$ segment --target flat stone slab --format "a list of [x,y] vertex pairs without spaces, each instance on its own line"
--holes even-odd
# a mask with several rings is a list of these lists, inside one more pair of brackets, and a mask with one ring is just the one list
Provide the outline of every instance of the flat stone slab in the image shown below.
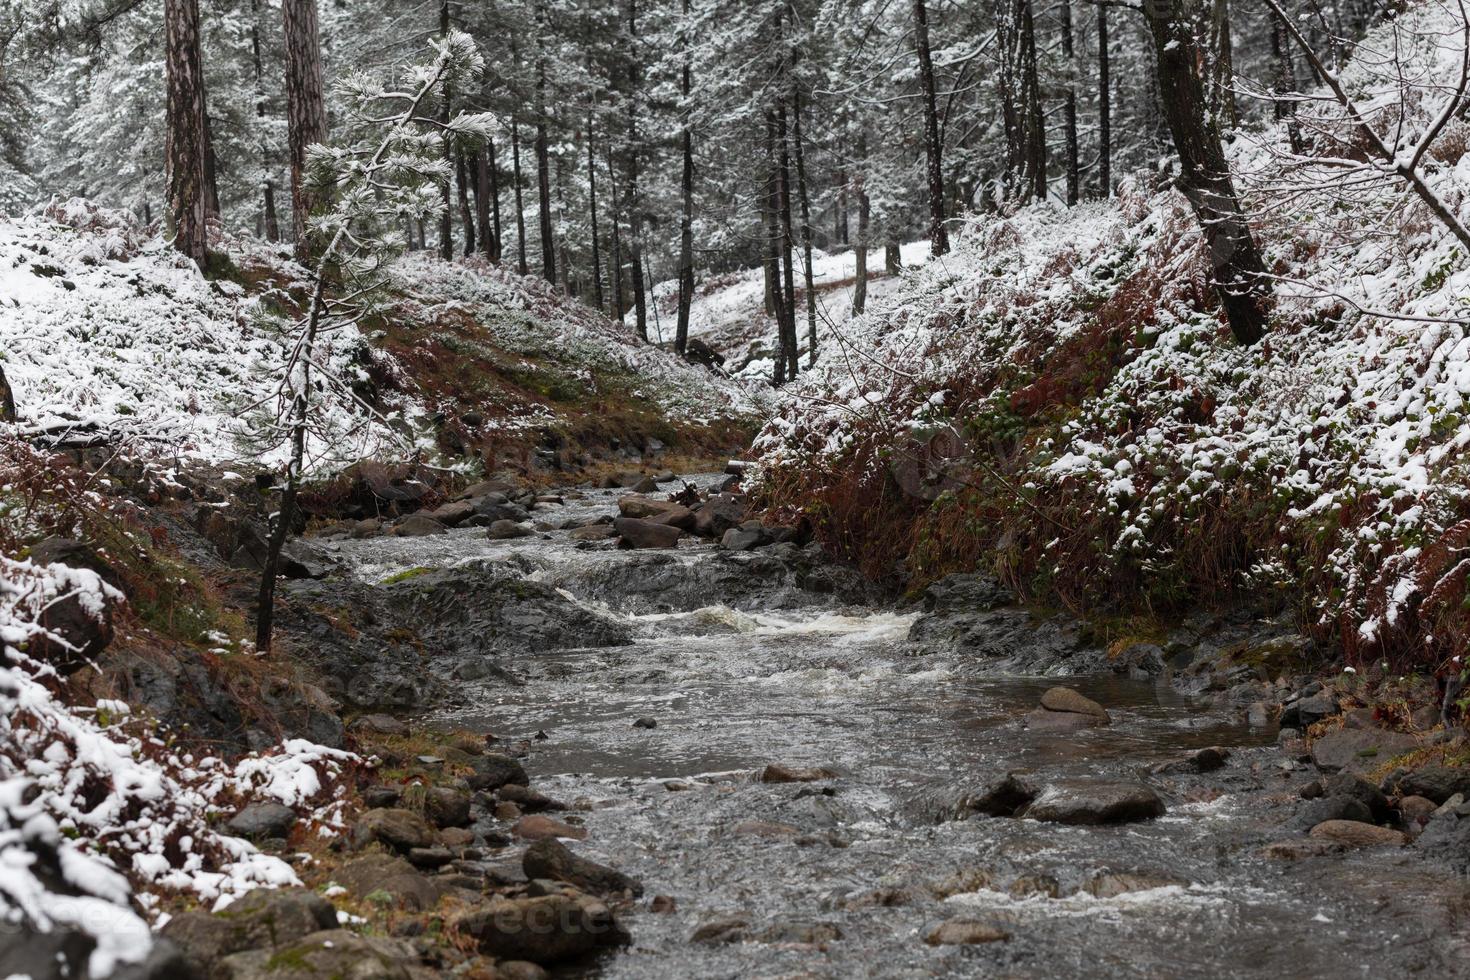
[[1165,805],[1154,790],[1143,783],[1123,781],[1069,781],[1048,785],[1023,814],[1026,818],[1050,822],[1077,825],[1098,825],[1127,823],[1159,817],[1166,812]]
[[1344,728],[1324,735],[1313,742],[1311,749],[1313,762],[1321,769],[1334,771],[1343,769],[1362,772],[1376,768],[1394,757],[1411,751],[1419,746],[1418,740],[1411,734],[1377,729],[1348,729]]

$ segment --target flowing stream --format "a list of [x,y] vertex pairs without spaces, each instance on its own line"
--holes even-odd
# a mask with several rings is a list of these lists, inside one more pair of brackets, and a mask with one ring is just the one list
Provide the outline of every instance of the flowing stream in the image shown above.
[[[1164,684],[1085,675],[1064,681],[1110,709],[1112,726],[1063,734],[1028,731],[1019,720],[1059,678],[998,675],[962,652],[922,652],[904,642],[915,612],[881,606],[848,607],[786,586],[672,599],[664,609],[642,589],[623,597],[617,585],[644,553],[577,547],[564,530],[503,543],[468,529],[428,538],[351,541],[332,546],[368,582],[408,568],[484,560],[512,562],[600,611],[632,623],[636,640],[627,646],[527,654],[510,663],[524,686],[493,680],[465,688],[464,705],[442,715],[445,724],[534,740],[526,765],[538,790],[575,804],[590,836],[574,850],[640,878],[648,891],[627,918],[634,945],[583,969],[582,975],[613,978],[768,977],[1354,977],[1467,975],[1464,883],[1434,871],[1413,851],[1381,849],[1287,863],[1260,857],[1261,845],[1288,837],[1297,788],[1315,774],[1277,751],[1274,731],[1249,730],[1235,708],[1190,699]],[[1046,778],[1137,779],[1148,767],[1206,745],[1231,749],[1226,768],[1204,776],[1145,776],[1169,804],[1161,819],[1112,827],[1069,827],[1011,818],[934,819],[955,787],[1018,769]],[[928,946],[922,938],[934,924],[959,915],[994,923],[1011,938],[978,946]],[[616,493],[593,492],[536,515],[551,524],[614,511]],[[830,768],[836,775],[820,782],[768,784],[757,778],[768,763]],[[691,943],[695,929],[721,917],[742,917],[748,942]],[[689,573],[716,556],[712,545],[682,546],[672,560]],[[673,913],[650,911],[653,896],[673,897]]]

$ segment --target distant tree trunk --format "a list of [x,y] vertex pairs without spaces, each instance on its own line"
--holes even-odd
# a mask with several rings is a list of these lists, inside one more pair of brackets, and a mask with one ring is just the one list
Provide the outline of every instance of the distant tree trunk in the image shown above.
[[1045,201],[1047,194],[1047,152],[1037,58],[1033,6],[1030,0],[1022,0],[1021,23],[1023,104],[1027,114],[1025,130],[1026,136],[1026,172],[1031,199]]
[[1144,10],[1155,45],[1161,110],[1168,124],[1181,165],[1179,185],[1199,218],[1210,253],[1214,283],[1233,335],[1240,344],[1253,344],[1265,334],[1270,291],[1264,278],[1264,264],[1239,203],[1215,121],[1210,114],[1204,84],[1196,68],[1204,61],[1198,38],[1203,37],[1201,0],[1178,0],[1173,4],[1144,4]]
[[545,35],[546,29],[544,0],[537,0],[534,9],[536,29],[535,99],[536,119],[534,151],[536,156],[537,173],[539,229],[542,260],[542,275],[549,284],[557,282],[554,233],[551,204],[547,115],[547,69],[545,49],[546,40]]
[[942,146],[937,111],[935,82],[931,54],[927,12],[925,0],[913,0],[913,18],[922,94],[930,219],[930,233],[931,251],[934,256],[946,254],[949,249],[948,235],[944,215],[945,190],[942,168]]
[[1294,63],[1291,52],[1291,42],[1285,25],[1279,16],[1273,12],[1270,16],[1272,53],[1276,64],[1274,91],[1277,97],[1273,102],[1274,119],[1285,123],[1291,148],[1294,153],[1302,154],[1303,146],[1296,118],[1295,103],[1289,96],[1297,91],[1297,82]]
[[[440,257],[446,261],[452,260],[454,252],[453,241],[453,222],[451,208],[451,178],[447,176],[440,188]],[[450,85],[446,79],[443,86],[439,115],[440,124],[447,127],[451,117],[451,107],[453,95]],[[440,0],[439,31],[441,40],[447,37],[450,27],[449,0]],[[451,139],[446,137],[443,141],[443,155],[447,172],[452,174],[454,167],[454,153]]]
[[206,142],[205,111],[197,0],[165,0],[167,115],[166,153],[169,212],[176,248],[203,267],[206,260],[206,221],[208,212],[205,167],[209,151]]
[[1105,2],[1097,5],[1098,61],[1098,185],[1099,195],[1104,198],[1111,197],[1111,104],[1108,23],[1108,7]]
[[476,248],[476,220],[469,201],[469,169],[464,151],[462,149],[455,153],[456,161],[457,195],[462,225],[464,230],[465,243],[464,256],[474,255]]
[[889,275],[899,275],[902,271],[902,264],[900,247],[898,242],[891,239],[885,244],[885,272]]
[[[854,250],[856,267],[852,309],[854,315],[861,315],[865,309],[868,276],[867,265],[870,219],[870,204],[866,189],[865,174],[861,169],[854,178],[854,190],[858,204],[858,232]],[[866,165],[867,153],[866,132],[859,135],[858,159],[860,168]]]
[[600,312],[604,309],[605,300],[602,276],[598,218],[594,126],[593,115],[589,110],[587,134],[587,159],[589,190],[589,205],[592,258],[592,277],[594,289],[595,305]]
[[1071,0],[1060,0],[1060,14],[1062,53],[1065,66],[1065,83],[1063,107],[1063,117],[1066,163],[1066,202],[1069,206],[1077,204],[1080,196],[1080,167],[1077,120],[1077,105],[1075,85],[1076,71]]
[[1213,61],[1211,75],[1210,98],[1211,109],[1218,129],[1232,132],[1238,125],[1238,116],[1233,85],[1233,51],[1229,0],[1213,0],[1211,32],[1214,42]]
[[[262,178],[262,225],[265,238],[271,242],[279,242],[280,230],[275,198],[275,185],[270,176],[271,163],[265,138],[262,134],[258,145]],[[259,0],[251,0],[251,41],[255,91],[255,106],[257,121],[264,120],[266,112],[259,27]]]
[[503,256],[503,238],[500,199],[499,174],[494,141],[487,141],[487,158],[489,174],[489,189],[492,212],[493,250],[490,254],[491,261],[499,265]]
[[518,260],[518,273],[523,276],[527,274],[528,270],[525,241],[525,228],[522,189],[523,180],[520,163],[518,126],[513,118],[511,130],[512,136],[514,198],[516,209],[516,217]]
[[781,349],[787,362],[786,375],[788,381],[795,380],[798,372],[798,362],[795,303],[794,255],[796,244],[792,214],[791,166],[786,107],[783,101],[777,106],[777,143],[779,155],[779,201],[781,228],[782,270],[784,285],[783,305],[785,313]]
[[802,112],[799,92],[793,92],[793,138],[797,177],[798,196],[801,218],[801,232],[804,263],[804,279],[808,333],[808,365],[815,365],[817,358],[817,334],[815,289],[814,285],[812,228],[804,156],[802,130]]
[[780,175],[776,147],[776,121],[774,111],[768,110],[766,116],[766,139],[765,144],[767,180],[763,195],[764,202],[764,221],[766,233],[766,255],[765,262],[768,304],[777,326],[776,344],[773,353],[773,385],[778,387],[786,382],[785,332],[786,314],[781,279],[781,264],[780,257],[782,238],[780,227]]
[[16,422],[18,417],[12,390],[5,376],[2,365],[0,368],[0,422]]
[[[682,356],[687,349],[694,282],[693,219],[693,173],[691,108],[688,104],[692,87],[691,57],[686,39],[681,68],[680,88],[684,103],[681,109],[683,116],[681,135],[681,184],[682,206],[680,224],[679,289],[675,344],[675,351]],[[682,14],[687,21],[690,11],[690,0],[682,0]]]
[[610,140],[606,148],[608,177],[612,195],[612,215],[611,226],[613,257],[610,273],[610,284],[612,292],[612,306],[614,319],[622,322],[625,311],[624,304],[623,263],[620,230],[620,217],[621,211],[618,186],[618,178],[613,159]]
[[639,141],[637,125],[637,97],[641,79],[636,51],[631,48],[631,42],[638,38],[636,0],[628,0],[628,25],[630,44],[628,55],[627,129],[628,141],[628,192],[626,201],[629,227],[629,254],[634,295],[636,326],[639,336],[648,341],[647,298],[645,289],[641,239],[642,231],[641,213],[642,201],[639,185]]
[[308,233],[308,218],[320,208],[317,195],[308,185],[306,170],[307,147],[327,139],[327,118],[323,98],[323,76],[319,38],[316,0],[282,0],[285,51],[288,136],[292,189],[293,235],[297,259],[309,263],[313,252]]
[[480,251],[490,260],[494,262],[497,249],[490,219],[491,180],[488,158],[488,148],[480,148],[475,154],[475,220]]

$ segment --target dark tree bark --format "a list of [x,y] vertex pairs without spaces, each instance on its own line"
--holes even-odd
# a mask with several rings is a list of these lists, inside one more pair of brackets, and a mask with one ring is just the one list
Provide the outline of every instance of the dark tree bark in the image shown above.
[[489,191],[492,217],[493,251],[489,253],[492,262],[499,264],[503,256],[503,236],[501,215],[499,173],[494,141],[487,141],[486,149],[489,177]]
[[1099,196],[1106,198],[1111,197],[1111,117],[1110,60],[1108,26],[1108,7],[1105,2],[1097,5],[1098,59],[1098,186]]
[[1280,17],[1273,12],[1270,16],[1272,52],[1276,67],[1273,89],[1277,97],[1273,102],[1274,119],[1285,123],[1291,148],[1294,153],[1300,154],[1304,148],[1296,118],[1295,103],[1289,96],[1297,90],[1297,82],[1294,62],[1291,52],[1291,41],[1286,28]]
[[1030,0],[1021,0],[1021,23],[1023,103],[1026,109],[1026,176],[1031,198],[1043,202],[1047,195],[1047,154],[1041,91],[1040,90],[1033,7]]
[[[693,172],[691,107],[687,104],[691,94],[692,82],[691,57],[686,47],[681,68],[680,88],[685,104],[682,108],[684,117],[681,133],[681,186],[682,206],[680,220],[679,284],[678,307],[674,348],[678,354],[683,355],[687,349],[694,280],[693,233]],[[690,11],[690,0],[682,0],[682,14],[687,21]]]
[[1071,0],[1060,0],[1061,47],[1065,68],[1065,86],[1063,96],[1063,120],[1066,163],[1066,202],[1069,206],[1077,204],[1080,194],[1080,167],[1077,120],[1077,105],[1075,85],[1076,69]]
[[1229,0],[1213,0],[1211,32],[1213,39],[1214,56],[1211,72],[1210,98],[1212,111],[1218,128],[1224,131],[1234,130],[1238,124],[1238,115],[1233,84],[1233,49]]
[[513,118],[511,130],[512,136],[513,180],[516,215],[518,262],[517,269],[519,274],[523,276],[527,274],[528,270],[525,240],[525,228],[522,189],[523,180],[520,163],[518,126]]
[[[858,231],[854,250],[856,267],[852,309],[854,315],[861,315],[865,309],[868,275],[867,269],[868,243],[871,213],[864,172],[860,169],[854,180],[854,190],[858,205]],[[858,159],[860,167],[865,167],[867,154],[866,132],[859,135]]]
[[539,233],[542,257],[542,274],[548,283],[556,284],[557,279],[554,233],[551,204],[546,92],[547,88],[547,68],[545,50],[545,10],[542,1],[535,4],[536,43],[536,123],[535,150],[537,170]]
[[0,366],[0,422],[17,422],[17,413],[12,391],[3,371],[3,366]]
[[886,242],[884,257],[886,275],[899,275],[902,271],[902,266],[900,246],[897,241],[890,239]]
[[796,246],[792,216],[791,167],[786,105],[779,102],[776,112],[779,165],[778,180],[783,287],[783,304],[785,316],[782,327],[780,356],[786,360],[786,378],[789,382],[797,377],[798,367],[795,303],[794,253]]
[[476,220],[469,201],[469,170],[464,150],[456,152],[456,173],[458,202],[465,240],[464,256],[474,255],[476,248]]
[[497,249],[490,219],[491,179],[487,148],[481,148],[475,154],[475,176],[474,180],[475,200],[475,220],[479,250],[493,262]]
[[1265,334],[1270,294],[1263,261],[1245,218],[1234,187],[1218,131],[1197,66],[1204,62],[1199,40],[1204,34],[1201,0],[1178,0],[1173,4],[1144,4],[1144,10],[1155,45],[1161,109],[1170,130],[1181,165],[1180,186],[1200,221],[1210,254],[1214,284],[1234,337],[1241,344],[1253,344]]
[[613,254],[610,272],[610,285],[612,293],[613,318],[621,322],[625,314],[622,249],[620,231],[620,206],[617,171],[614,166],[610,140],[606,151],[608,177],[612,195],[611,233]]
[[[813,239],[803,144],[801,99],[799,92],[793,92],[793,139],[797,178],[798,197],[801,219],[801,234],[804,263],[804,279],[808,335],[808,365],[814,365],[817,359],[817,341],[816,308],[813,268]],[[795,347],[793,335],[793,352]]]
[[637,22],[637,0],[628,0],[628,35],[627,84],[628,193],[626,199],[629,239],[628,246],[634,297],[635,321],[639,336],[645,341],[649,339],[646,295],[641,241],[642,229],[641,213],[642,201],[639,185],[639,140],[637,124],[637,99],[641,81],[638,58],[634,43],[638,37]]
[[949,249],[948,235],[944,215],[945,190],[943,178],[941,137],[937,111],[935,82],[931,55],[927,12],[925,0],[913,0],[913,13],[915,37],[923,99],[930,225],[929,229],[932,255],[945,255]]
[[[441,205],[440,224],[440,257],[446,261],[452,260],[454,254],[453,237],[453,224],[451,208],[451,185],[447,178],[440,188]],[[447,79],[443,86],[439,120],[441,124],[447,125],[451,117],[451,106],[453,94]],[[449,7],[448,0],[440,0],[439,30],[441,39],[446,38],[450,28]],[[453,171],[454,153],[450,138],[443,141],[443,154],[446,165]]]
[[[260,164],[262,175],[262,196],[261,229],[267,241],[274,242],[280,241],[280,230],[275,197],[275,186],[270,174],[271,162],[265,140],[262,136],[259,144]],[[266,113],[266,102],[264,90],[262,61],[259,28],[259,0],[251,0],[251,35],[252,63],[255,87],[255,107],[257,120],[264,120]]]
[[592,113],[589,110],[587,134],[587,161],[589,188],[589,205],[591,238],[592,276],[594,291],[595,305],[599,312],[603,310],[605,301],[602,275],[598,219],[594,124]]
[[777,325],[776,349],[774,353],[772,384],[778,387],[786,382],[785,332],[786,308],[781,281],[781,259],[782,236],[780,228],[780,176],[776,145],[776,121],[774,112],[768,110],[766,118],[766,186],[763,192],[763,213],[766,235],[765,275],[767,284],[768,305]]
[[292,190],[293,235],[297,259],[308,262],[314,250],[309,240],[307,219],[321,207],[317,194],[309,187],[306,172],[306,155],[308,146],[326,141],[328,129],[323,96],[323,77],[316,0],[282,0],[285,51],[288,136]]
[[208,211],[205,168],[209,151],[206,143],[205,108],[197,0],[165,0],[165,13],[167,116],[166,152],[169,219],[173,227],[175,246],[202,267],[206,260],[206,222]]

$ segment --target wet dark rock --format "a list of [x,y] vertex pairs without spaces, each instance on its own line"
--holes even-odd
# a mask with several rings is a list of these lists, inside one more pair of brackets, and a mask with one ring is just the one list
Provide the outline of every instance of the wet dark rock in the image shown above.
[[761,772],[760,781],[764,783],[799,783],[820,781],[835,778],[838,774],[833,770],[822,767],[806,767],[788,766],[774,763],[766,766]]
[[368,714],[357,717],[349,727],[354,732],[395,736],[406,736],[410,730],[407,724],[389,715],[383,714]]
[[839,926],[834,923],[799,919],[779,919],[765,927],[755,934],[754,941],[767,944],[786,944],[820,946],[843,939],[843,933]]
[[1417,849],[1436,864],[1462,874],[1470,873],[1470,807],[1461,800],[1457,806],[1449,806],[1457,798],[1453,798],[1431,816],[1415,843]]
[[376,902],[379,895],[392,905],[412,910],[422,910],[434,907],[445,893],[442,884],[416,870],[404,859],[380,853],[366,855],[348,862],[334,870],[331,875],[332,881],[347,889],[356,900]]
[[473,502],[468,500],[457,500],[442,505],[432,510],[425,512],[426,516],[448,527],[455,527],[475,515],[475,506]]
[[1105,650],[1092,644],[1086,638],[1079,622],[1065,615],[1038,619],[1025,609],[1000,608],[979,612],[940,610],[922,615],[910,628],[908,640],[923,649],[987,661],[989,669],[1004,668],[1020,673],[1044,673],[1062,671],[1081,673],[1106,672],[1110,666]]
[[1312,761],[1321,769],[1331,771],[1342,769],[1365,771],[1380,766],[1394,757],[1411,751],[1419,745],[1415,737],[1408,734],[1375,729],[1340,729],[1319,737],[1311,746]]
[[588,836],[586,829],[543,815],[530,815],[518,819],[511,831],[514,836],[523,840],[536,841],[557,838],[584,840]]
[[1348,795],[1322,796],[1309,801],[1297,812],[1292,822],[1293,827],[1306,831],[1326,821],[1347,821],[1373,823],[1373,814],[1369,807],[1360,800]]
[[403,519],[394,526],[392,533],[399,537],[421,537],[446,533],[448,529],[444,524],[431,517],[421,514],[414,514]]
[[[108,980],[203,980],[203,975],[191,965],[177,945],[167,939],[155,938],[153,946],[143,960],[138,963],[119,965],[113,972]],[[32,980],[42,980],[44,974],[32,975]],[[0,970],[6,969],[4,962],[0,959]]]
[[67,980],[89,976],[88,959],[97,944],[91,936],[79,930],[60,928],[45,932],[37,931],[28,925],[9,927],[0,938],[0,968],[7,978],[27,978],[31,980]]
[[333,928],[301,937],[270,950],[255,949],[230,955],[220,962],[217,975],[223,980],[312,980],[323,977],[340,977],[355,980],[411,980],[410,968],[418,965],[420,958],[412,946],[401,940],[360,935],[344,929]]
[[472,790],[498,790],[510,783],[523,786],[529,785],[529,780],[523,767],[519,761],[509,756],[498,753],[488,753],[476,758],[472,764],[474,770],[466,779]]
[[1176,876],[1158,872],[1108,872],[1096,873],[1084,883],[1081,890],[1097,898],[1104,899],[1116,897],[1120,895],[1169,887],[1188,887],[1191,882]]
[[1263,847],[1260,852],[1261,856],[1269,860],[1290,861],[1298,861],[1340,853],[1344,850],[1343,845],[1331,840],[1312,837],[1290,839],[1271,843]]
[[949,575],[927,586],[923,594],[922,602],[924,612],[966,611],[986,611],[1014,604],[1015,596],[993,576],[974,573],[959,573]]
[[619,516],[635,519],[651,519],[674,510],[689,510],[685,506],[674,501],[651,498],[641,495],[625,495],[618,500]]
[[615,869],[576,855],[560,841],[553,839],[541,839],[532,844],[523,855],[523,870],[529,879],[545,878],[568,883],[590,893],[605,895],[626,891],[636,897],[643,895],[643,886],[638,880]]
[[620,546],[628,548],[657,548],[662,549],[675,548],[683,532],[677,527],[652,523],[651,521],[631,518],[619,518],[614,521],[613,527],[620,539]]
[[1391,810],[1387,797],[1378,787],[1352,772],[1343,771],[1326,777],[1322,780],[1324,797],[1346,796],[1359,800],[1368,808],[1374,821],[1381,822],[1389,818]]
[[1367,823],[1349,820],[1327,820],[1311,828],[1310,835],[1314,838],[1326,840],[1349,848],[1379,846],[1402,846],[1408,843],[1408,837],[1400,831]]
[[731,944],[746,941],[750,923],[747,917],[740,915],[727,915],[708,920],[697,927],[690,937],[690,942],[711,945]]
[[495,967],[495,974],[496,980],[547,980],[550,976],[547,970],[537,964],[522,960],[499,961]]
[[736,824],[730,829],[730,833],[735,836],[763,838],[770,839],[793,838],[800,834],[799,828],[790,824],[758,819],[747,819]]
[[503,959],[523,960],[541,964],[552,964],[580,958],[598,949],[626,945],[630,937],[603,902],[590,896],[558,894],[520,898],[495,898],[456,917],[452,926],[458,934],[475,940],[480,952]]
[[1049,784],[1022,814],[1025,818],[1058,823],[1088,825],[1125,823],[1155,818],[1164,814],[1165,806],[1156,793],[1145,784],[1131,782],[1068,781]]
[[100,608],[93,608],[90,594],[86,598],[74,591],[69,590],[47,604],[39,616],[38,623],[46,632],[31,635],[21,647],[29,656],[51,666],[62,675],[74,673],[95,660],[113,639],[112,600],[101,601]]
[[1135,643],[1118,652],[1111,660],[1113,672],[1139,680],[1146,680],[1164,673],[1167,669],[1165,652],[1161,647],[1151,643]]
[[633,727],[637,729],[651,730],[657,728],[657,723],[656,719],[649,717],[643,717],[633,721]]
[[728,531],[741,525],[748,518],[748,503],[744,496],[723,491],[712,496],[696,512],[695,532],[703,537],[720,538]]
[[573,529],[569,535],[572,540],[586,542],[609,540],[617,537],[617,533],[611,524],[592,524]]
[[976,945],[1010,940],[1010,933],[996,925],[971,918],[957,917],[938,924],[925,933],[924,942],[930,946],[951,945]]
[[472,801],[469,794],[452,788],[435,786],[426,790],[424,811],[425,815],[434,826],[440,828],[463,827],[471,823],[471,809]]
[[1470,796],[1470,767],[1451,767],[1440,764],[1431,764],[1411,771],[1396,780],[1398,790],[1405,795],[1417,795],[1425,797],[1441,805],[1457,793]]
[[991,817],[1012,817],[1034,800],[1040,789],[1023,775],[1010,773],[973,786],[948,786],[918,794],[907,802],[906,809],[914,818],[926,822],[939,822],[967,819],[977,815]]
[[526,524],[506,519],[498,519],[491,522],[485,535],[491,540],[509,540],[530,537],[536,533],[532,527]]
[[1040,703],[1043,709],[1053,712],[1082,714],[1097,720],[1100,725],[1110,723],[1110,717],[1106,709],[1100,704],[1070,688],[1059,686],[1048,689],[1042,696]]
[[1433,815],[1437,807],[1431,799],[1416,795],[1410,795],[1399,800],[1396,807],[1399,817],[1403,824],[1411,834],[1417,834]]
[[294,810],[278,803],[255,803],[244,808],[226,824],[226,829],[233,835],[252,839],[273,838],[285,838],[298,819]]
[[400,852],[407,852],[413,849],[431,847],[435,842],[435,836],[426,820],[410,810],[386,809],[368,810],[359,817],[353,831],[353,840],[359,847],[375,841]]
[[433,870],[446,866],[453,861],[454,856],[447,847],[440,845],[436,845],[428,847],[416,847],[408,850],[406,856],[409,863],[418,868]]
[[123,579],[114,566],[105,559],[91,546],[82,541],[52,535],[30,546],[28,558],[33,565],[42,566],[59,563],[74,568],[86,569],[97,573],[102,580],[120,591],[125,591]]
[[1161,763],[1152,767],[1149,772],[1162,775],[1201,774],[1215,771],[1223,767],[1230,754],[1227,749],[1220,747],[1207,747],[1192,752],[1181,759]]
[[1281,727],[1291,727],[1303,729],[1325,718],[1337,713],[1337,702],[1335,697],[1327,693],[1315,693],[1287,703],[1284,707],[1280,719]]
[[499,787],[498,794],[500,800],[516,804],[518,808],[526,812],[537,812],[549,810],[559,811],[568,809],[566,804],[529,787],[512,783]]
[[269,950],[322,930],[337,927],[337,913],[331,903],[313,892],[300,888],[257,889],[246,894],[218,913],[197,910],[181,913],[170,920],[160,933],[179,948],[190,965],[204,975],[214,973],[224,958],[240,951],[261,948]]
[[748,528],[743,526],[726,530],[720,540],[720,547],[727,551],[749,551],[772,543],[772,536],[763,527]]

